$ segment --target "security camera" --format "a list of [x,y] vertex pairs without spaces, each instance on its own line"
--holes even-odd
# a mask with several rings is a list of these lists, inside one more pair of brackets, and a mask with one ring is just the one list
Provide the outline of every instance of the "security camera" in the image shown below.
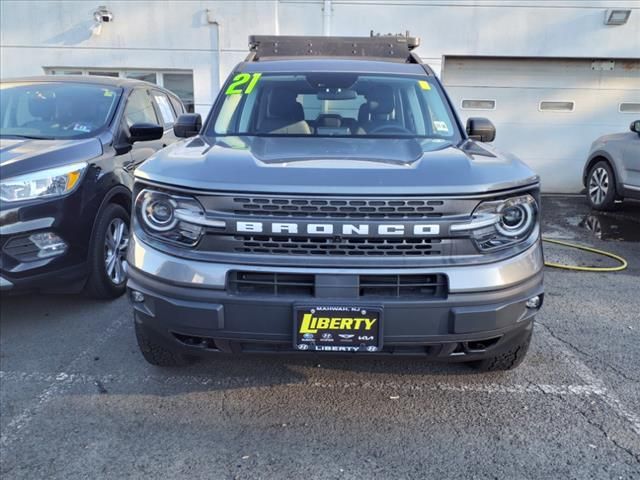
[[105,7],[107,6],[100,6],[94,13],[94,18],[97,23],[108,23],[112,21],[113,21],[113,14]]

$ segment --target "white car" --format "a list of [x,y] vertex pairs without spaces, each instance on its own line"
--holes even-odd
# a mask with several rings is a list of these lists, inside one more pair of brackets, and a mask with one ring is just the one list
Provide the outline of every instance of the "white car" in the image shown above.
[[583,183],[586,188],[586,197],[591,207],[598,210],[611,210],[617,200],[628,198],[640,199],[640,120],[636,120],[630,124],[630,132],[607,135],[598,138],[592,145],[583,173]]

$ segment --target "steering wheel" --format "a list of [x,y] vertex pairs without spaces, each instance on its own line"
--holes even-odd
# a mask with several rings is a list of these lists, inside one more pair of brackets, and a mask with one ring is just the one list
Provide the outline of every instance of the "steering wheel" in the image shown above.
[[399,125],[382,125],[375,128],[368,132],[369,134],[373,134],[386,132],[393,133],[403,133],[413,135],[413,132],[406,128]]

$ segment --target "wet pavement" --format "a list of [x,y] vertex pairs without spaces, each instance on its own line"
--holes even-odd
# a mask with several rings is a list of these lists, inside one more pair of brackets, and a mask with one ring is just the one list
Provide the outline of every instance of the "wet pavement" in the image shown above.
[[[545,215],[550,215],[554,224],[560,223],[560,218],[565,218],[567,223],[572,226],[576,226],[588,232],[586,239],[595,238],[599,240],[623,242],[640,242],[640,202],[632,201],[621,202],[613,212],[602,212],[589,209],[581,197],[571,198],[561,200],[556,197],[547,197],[544,202],[545,206],[552,206],[549,210],[545,210]],[[569,208],[576,211],[575,215],[565,216],[554,216],[554,213],[564,208]]]
[[[591,210],[582,196],[545,196],[542,203],[543,223],[543,237],[584,245],[618,254],[629,261],[629,270],[637,272],[640,267],[635,258],[640,248],[640,202],[630,201],[619,203],[613,212],[602,212]],[[562,263],[598,267],[619,265],[617,261],[593,254],[548,243],[544,243],[546,260]]]
[[[640,204],[623,204],[616,213],[591,213],[581,197],[544,197],[543,235],[610,251],[629,260],[629,269],[615,273],[584,273],[547,269],[545,275],[546,303],[538,317],[530,353],[518,370],[502,373],[480,374],[465,366],[436,364],[413,358],[373,360],[319,357],[220,357],[183,369],[158,369],[145,364],[136,347],[130,309],[125,299],[103,304],[77,297],[39,296],[3,298],[0,307],[0,476],[4,479],[146,478],[265,479],[317,478],[322,479],[395,478],[639,479],[640,473],[640,243],[637,238],[640,215]],[[544,249],[553,260],[586,264],[610,261],[549,244]]]

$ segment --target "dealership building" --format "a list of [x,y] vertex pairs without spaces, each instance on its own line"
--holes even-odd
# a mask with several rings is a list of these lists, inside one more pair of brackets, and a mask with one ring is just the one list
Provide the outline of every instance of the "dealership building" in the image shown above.
[[488,117],[497,127],[496,147],[514,152],[542,176],[544,192],[580,192],[582,168],[591,142],[602,134],[627,131],[632,120],[640,119],[640,0],[504,0],[429,0],[421,1],[387,0],[137,1],[33,1],[1,0],[0,9],[1,78],[43,74],[104,75],[136,78],[159,84],[179,94],[189,109],[206,115],[228,73],[247,55],[247,38],[251,34],[368,36],[371,30],[381,34],[407,32],[422,39],[417,52],[443,80],[463,121],[470,116]]

